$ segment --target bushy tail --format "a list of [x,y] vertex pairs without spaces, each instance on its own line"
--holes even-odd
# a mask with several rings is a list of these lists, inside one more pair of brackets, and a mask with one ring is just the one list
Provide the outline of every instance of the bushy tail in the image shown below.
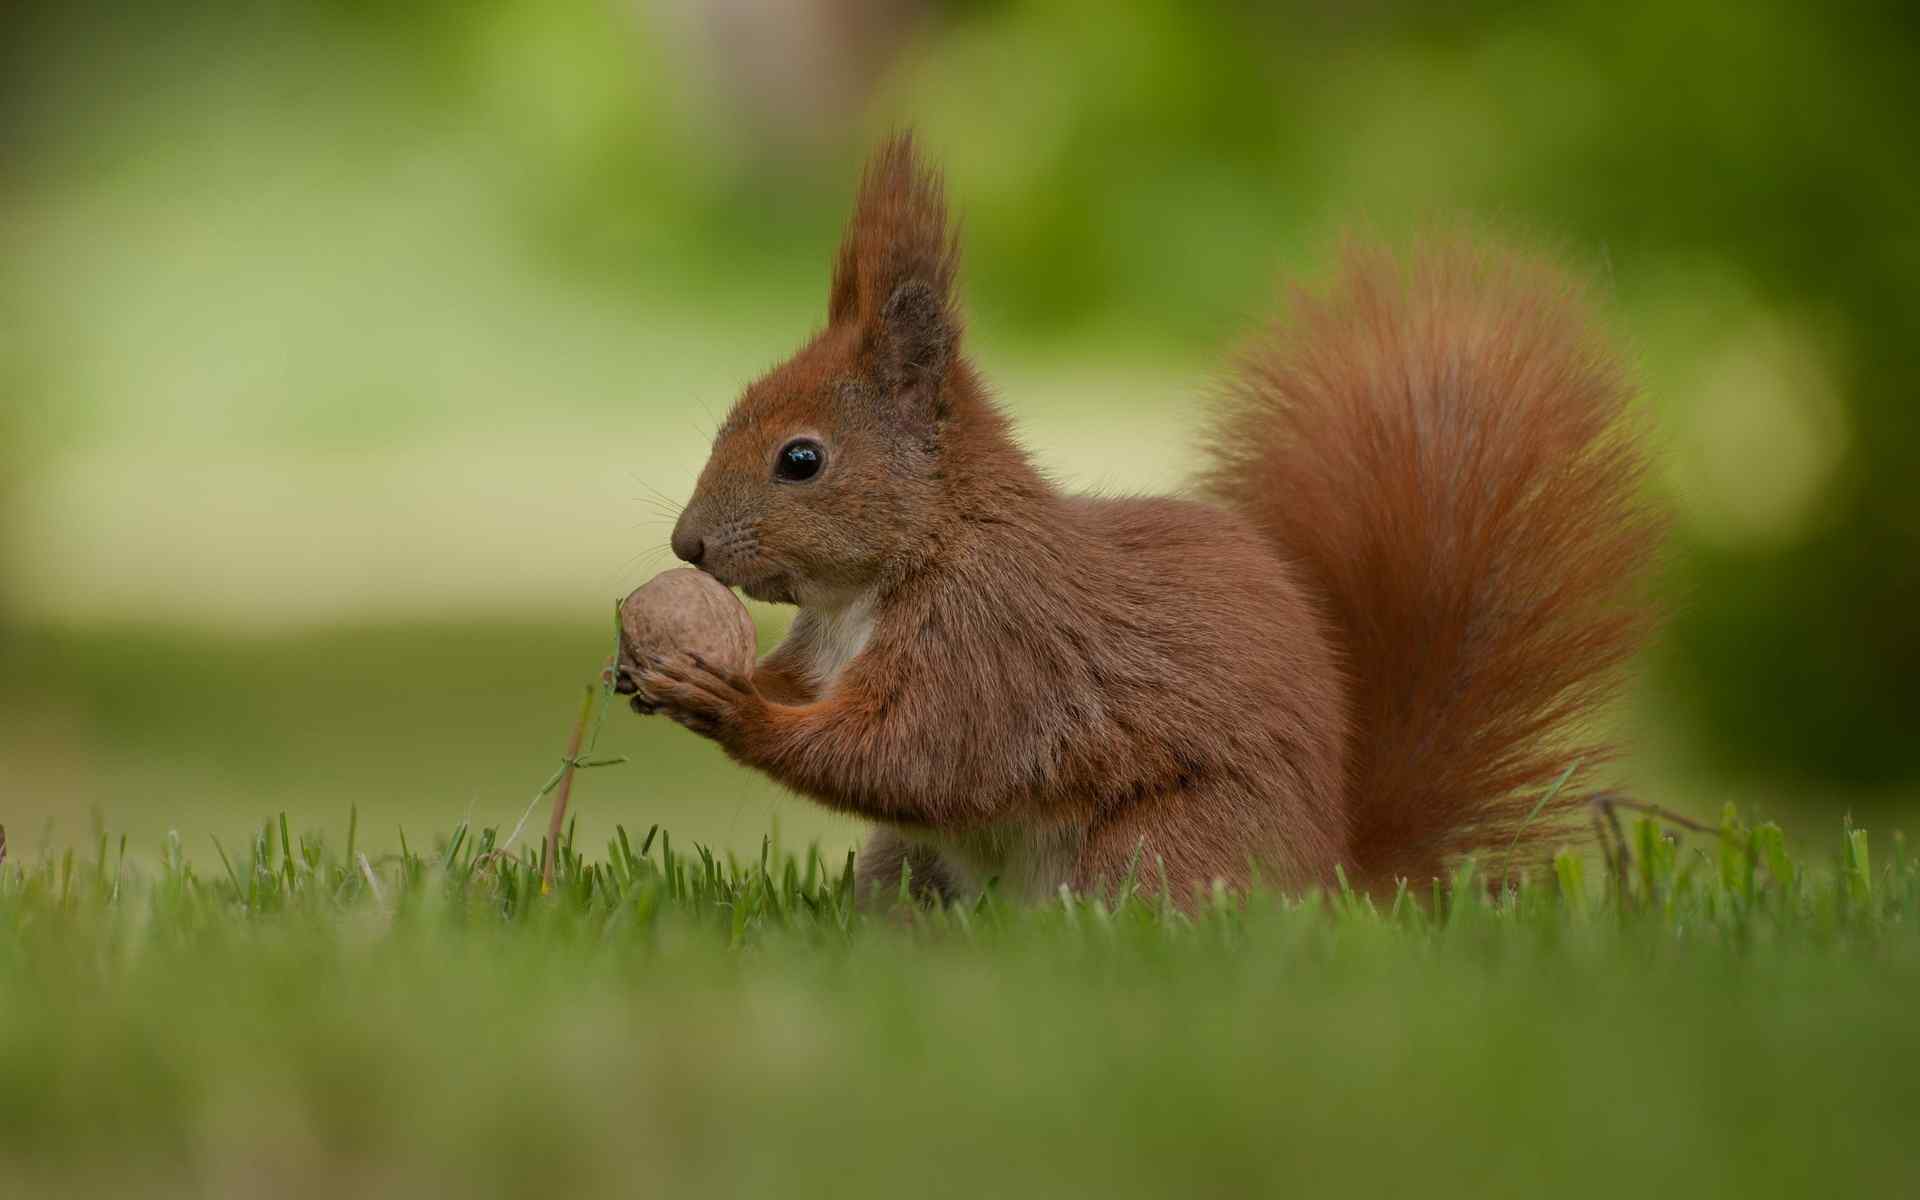
[[1594,766],[1607,756],[1590,725],[1651,623],[1640,584],[1658,538],[1658,523],[1638,499],[1644,456],[1627,410],[1632,388],[1598,339],[1577,287],[1535,259],[1450,242],[1401,261],[1379,250],[1349,249],[1334,285],[1322,294],[1295,293],[1286,316],[1251,349],[1224,400],[1203,485],[1212,496],[1261,524],[1323,596],[1343,651],[1352,695],[1350,865],[1371,882],[1429,878],[1466,852],[1496,860],[1572,834],[1580,779],[1539,803],[1570,765]]

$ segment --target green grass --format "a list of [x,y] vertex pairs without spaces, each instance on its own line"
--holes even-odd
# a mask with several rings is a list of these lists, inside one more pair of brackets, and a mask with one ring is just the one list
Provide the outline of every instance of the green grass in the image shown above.
[[[1149,894],[1119,903],[856,911],[845,874],[851,829],[773,799],[683,730],[611,711],[591,756],[629,761],[579,775],[571,829],[551,893],[540,887],[544,803],[506,855],[492,855],[553,768],[581,692],[554,664],[598,662],[606,634],[492,626],[325,631],[248,640],[154,631],[39,633],[16,641],[0,696],[1,819],[13,841],[0,888],[0,1189],[127,1194],[487,1195],[575,1191],[833,1194],[1395,1192],[1804,1194],[1920,1185],[1909,1132],[1920,1124],[1920,873],[1902,840],[1847,828],[1837,845],[1795,852],[1773,824],[1690,833],[1628,824],[1626,871],[1570,855],[1504,889],[1468,876],[1378,902],[1340,893],[1180,908]],[[260,826],[237,815],[266,794],[292,813]]]
[[114,838],[0,867],[0,1176],[22,1188],[152,1194],[1045,1194],[1806,1194],[1902,1193],[1920,1184],[1912,1136],[1920,1121],[1920,870],[1902,841],[1848,829],[1837,856],[1794,856],[1775,829],[1728,820],[1720,833],[1670,840],[1649,823],[1630,830],[1624,878],[1573,856],[1500,890],[1469,874],[1380,904],[1341,892],[1177,908],[1158,895],[1018,909],[993,900],[945,910],[856,911],[845,866],[814,851],[729,858],[624,829],[591,857],[569,844],[544,895],[537,848],[489,857],[499,832],[466,828],[365,860],[358,828],[306,834],[281,819],[216,854],[169,843],[145,866]]

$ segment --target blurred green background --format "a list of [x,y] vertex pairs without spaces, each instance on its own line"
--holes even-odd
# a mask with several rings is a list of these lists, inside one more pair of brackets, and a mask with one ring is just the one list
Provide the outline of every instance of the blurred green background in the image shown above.
[[[195,845],[286,808],[298,823],[343,828],[351,804],[369,833],[513,821],[560,751],[578,692],[607,648],[607,604],[663,564],[668,522],[653,494],[684,496],[731,397],[823,319],[827,267],[864,149],[896,124],[919,127],[965,216],[972,351],[1063,479],[1123,490],[1174,486],[1187,471],[1197,406],[1220,362],[1290,274],[1311,273],[1348,230],[1402,237],[1463,220],[1554,247],[1595,281],[1658,422],[1657,488],[1677,519],[1663,590],[1676,614],[1623,720],[1638,746],[1626,773],[1638,795],[1699,812],[1729,800],[1826,835],[1842,808],[1867,821],[1907,820],[1920,789],[1920,411],[1920,171],[1916,11],[1911,5],[1001,3],[493,0],[465,3],[81,3],[14,6],[0,43],[0,814],[18,850],[86,838],[95,816],[147,846],[175,827]],[[768,828],[844,846],[853,830],[775,792],[679,730],[617,713],[601,746],[637,761],[587,776],[577,794],[584,834],[663,821],[682,837],[744,849]]]

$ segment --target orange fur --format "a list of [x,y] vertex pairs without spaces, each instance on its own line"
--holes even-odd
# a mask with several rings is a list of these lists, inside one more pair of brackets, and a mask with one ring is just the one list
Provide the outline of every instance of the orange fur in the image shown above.
[[[1629,592],[1654,535],[1631,501],[1640,459],[1621,422],[1628,390],[1592,341],[1568,287],[1539,265],[1444,248],[1401,270],[1383,255],[1356,251],[1328,296],[1296,300],[1293,320],[1254,349],[1223,407],[1202,501],[1063,495],[1035,469],[960,349],[956,251],[938,181],[903,135],[869,164],[832,279],[827,328],[743,395],[722,428],[673,541],[678,552],[748,594],[801,606],[791,636],[744,679],[692,660],[625,666],[624,689],[799,792],[880,824],[860,868],[867,887],[891,888],[907,863],[922,892],[951,895],[998,883],[1025,896],[1107,887],[1129,871],[1185,900],[1212,883],[1321,884],[1339,863],[1371,880],[1431,874],[1460,853],[1495,853],[1557,833],[1571,790],[1521,831],[1534,798],[1583,747],[1575,736],[1646,625]],[[782,449],[798,437],[820,446],[825,466],[803,482],[776,477]]]
[[1595,709],[1611,697],[1651,621],[1637,588],[1657,540],[1658,523],[1635,501],[1645,463],[1627,410],[1632,392],[1620,368],[1598,342],[1576,287],[1542,262],[1453,242],[1430,247],[1404,266],[1378,250],[1350,249],[1334,286],[1322,296],[1296,292],[1290,317],[1249,352],[1213,435],[1209,494],[1250,517],[1298,564],[1329,608],[1350,682],[1355,735],[1349,814],[1352,862],[1370,878],[1428,878],[1461,854],[1504,855],[1509,847],[1564,839],[1581,792],[1565,786],[1527,821],[1543,792],[1575,761],[1593,767],[1608,756],[1591,734]]

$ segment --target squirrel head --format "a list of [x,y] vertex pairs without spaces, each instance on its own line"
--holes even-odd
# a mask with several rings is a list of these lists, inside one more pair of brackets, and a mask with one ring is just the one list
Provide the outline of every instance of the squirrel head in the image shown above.
[[889,140],[868,162],[833,272],[826,326],[790,359],[747,387],[717,432],[711,455],[671,536],[674,554],[759,600],[827,607],[874,584],[932,541],[939,515],[942,446],[959,394],[972,389],[958,349],[961,325],[953,295],[959,244],[949,229],[940,177],[920,162],[909,133]]

